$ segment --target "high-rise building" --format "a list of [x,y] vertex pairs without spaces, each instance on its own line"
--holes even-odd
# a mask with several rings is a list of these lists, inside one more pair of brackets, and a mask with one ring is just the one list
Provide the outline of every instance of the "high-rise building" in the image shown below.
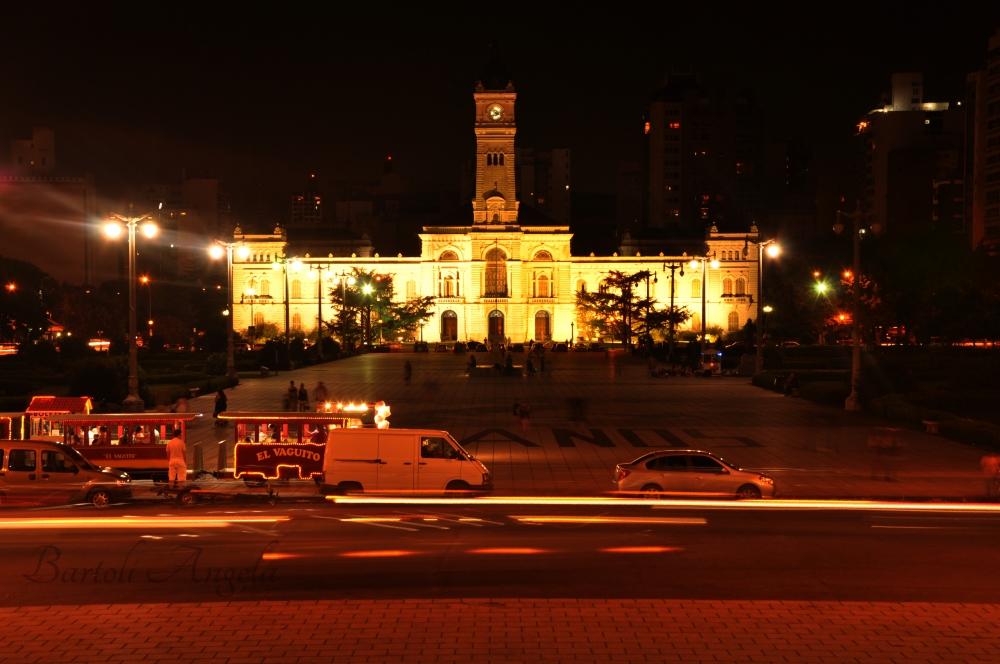
[[984,245],[995,251],[1000,245],[1000,28],[989,40],[987,60],[987,69],[971,73],[967,78],[967,114],[964,173],[965,180],[964,209],[965,230],[974,248]]
[[961,186],[963,182],[962,156],[966,114],[962,108],[951,108],[948,102],[924,102],[922,73],[893,74],[891,81],[892,97],[860,119],[856,135],[858,146],[858,172],[861,188],[860,199],[866,225],[879,224],[882,232],[897,234],[924,232],[931,228],[963,232],[962,216],[935,219],[935,190],[943,186]]
[[715,224],[721,228],[746,228],[762,214],[763,190],[764,133],[762,113],[749,92],[736,90],[727,78],[670,74],[650,101],[643,128],[646,136],[647,221],[650,228],[664,228],[688,231],[701,231]]
[[114,263],[108,243],[101,241],[94,174],[71,176],[55,172],[54,131],[47,128],[34,128],[31,139],[11,141],[11,162],[8,171],[0,174],[0,231],[5,249],[0,248],[0,252],[29,260],[58,280],[76,284],[96,284],[114,275]]
[[322,197],[315,187],[315,177],[313,173],[305,189],[300,193],[293,196],[292,204],[291,225],[296,226],[317,226],[323,221]]
[[571,210],[570,199],[571,193],[570,170],[570,149],[555,149],[548,151],[538,151],[528,148],[515,148],[517,194],[521,204],[531,207],[543,213],[559,223],[566,224],[570,222]]

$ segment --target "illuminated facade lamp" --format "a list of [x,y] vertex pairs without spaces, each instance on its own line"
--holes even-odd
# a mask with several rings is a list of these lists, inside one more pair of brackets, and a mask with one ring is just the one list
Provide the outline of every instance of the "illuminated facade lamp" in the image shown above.
[[709,265],[714,269],[718,269],[720,265],[720,263],[717,259],[713,259],[710,263]]
[[773,307],[769,305],[765,305],[763,308],[763,312],[766,313],[770,313],[773,311]]
[[245,245],[241,245],[237,250],[237,255],[241,260],[245,260],[249,257],[250,253],[250,249]]
[[369,284],[365,284],[362,289],[363,292],[367,295],[367,294],[371,294],[373,291],[373,287]]
[[769,256],[773,258],[777,257],[781,251],[780,245],[773,243],[768,246],[766,250]]
[[229,316],[230,314],[230,312],[228,308],[224,310],[223,309],[222,315],[225,316]]
[[214,259],[220,259],[224,254],[224,250],[222,246],[217,244],[210,247],[209,252],[210,257]]
[[156,225],[152,221],[148,221],[141,226],[141,230],[143,234],[148,238],[153,238],[156,234],[158,229]]
[[689,266],[692,269],[696,269],[700,267],[700,262],[696,259],[690,261]]
[[298,259],[294,259],[292,263],[292,267],[293,271],[297,272],[301,270],[303,266],[303,263]]

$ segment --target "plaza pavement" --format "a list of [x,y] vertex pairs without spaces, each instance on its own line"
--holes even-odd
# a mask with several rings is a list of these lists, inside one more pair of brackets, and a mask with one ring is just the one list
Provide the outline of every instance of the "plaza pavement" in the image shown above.
[[[278,411],[289,380],[306,384],[311,394],[318,381],[324,381],[331,400],[384,401],[392,407],[391,426],[446,429],[491,470],[497,494],[593,495],[610,490],[614,466],[651,450],[673,447],[708,450],[744,468],[764,471],[775,477],[780,497],[851,498],[977,499],[984,493],[979,461],[983,451],[941,437],[904,429],[896,433],[903,445],[901,456],[886,470],[867,443],[882,421],[752,387],[747,378],[651,378],[642,359],[614,353],[546,353],[545,370],[536,377],[466,376],[466,355],[394,353],[361,356],[262,378],[244,379],[241,385],[228,391],[230,411]],[[206,418],[188,431],[189,467],[195,468],[195,446],[202,443],[204,469],[216,470],[218,441],[227,438],[228,459],[232,462],[233,429],[212,427],[213,394],[190,400],[191,409],[206,413]],[[527,429],[511,414],[515,398],[530,404],[531,418]],[[569,399],[584,400],[584,421],[572,421]],[[414,368],[410,386],[403,384],[404,362]],[[479,364],[492,361],[488,354],[477,353]],[[295,491],[315,493],[310,483]]]
[[192,662],[298,664],[309,662],[783,662],[807,664],[909,662],[997,662],[1000,658],[998,605],[908,602],[613,600],[591,599],[469,599],[465,600],[347,600],[69,606],[0,608],[0,647],[8,664],[79,662]]

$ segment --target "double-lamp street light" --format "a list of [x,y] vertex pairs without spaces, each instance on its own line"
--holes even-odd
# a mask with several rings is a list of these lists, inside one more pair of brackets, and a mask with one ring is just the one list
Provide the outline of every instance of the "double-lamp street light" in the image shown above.
[[103,229],[109,238],[116,239],[123,233],[123,224],[128,231],[129,299],[129,362],[128,395],[121,404],[123,412],[144,412],[144,403],[138,393],[137,360],[136,297],[136,230],[141,225],[141,233],[150,239],[156,235],[158,229],[152,220],[152,215],[148,214],[137,216],[132,215],[131,203],[129,216],[112,214]]
[[250,255],[250,249],[242,243],[233,242],[229,243],[217,240],[209,250],[210,256],[215,259],[219,259],[225,254],[227,258],[227,308],[223,313],[227,320],[228,350],[227,365],[227,377],[236,378],[237,374],[235,366],[234,355],[233,310],[234,305],[233,298],[233,253],[235,248],[240,259],[244,260]]

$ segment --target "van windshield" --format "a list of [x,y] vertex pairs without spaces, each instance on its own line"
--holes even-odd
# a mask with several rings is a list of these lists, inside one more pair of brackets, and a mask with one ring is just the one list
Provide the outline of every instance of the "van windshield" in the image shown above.
[[475,458],[461,446],[454,438],[449,435],[447,438],[450,443],[459,451],[460,451],[463,457],[469,460]]
[[56,444],[60,449],[79,466],[88,470],[101,470],[94,465],[81,455],[77,450],[70,446],[61,444]]

